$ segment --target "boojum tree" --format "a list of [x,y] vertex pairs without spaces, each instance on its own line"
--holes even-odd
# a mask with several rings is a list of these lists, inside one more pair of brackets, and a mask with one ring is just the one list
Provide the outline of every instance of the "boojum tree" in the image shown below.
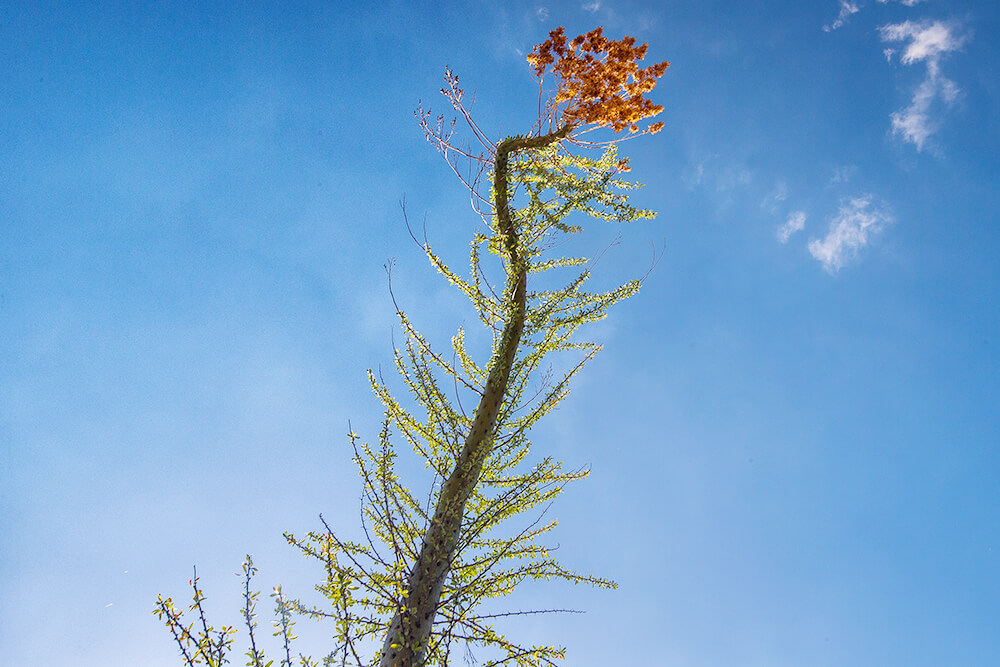
[[[551,256],[554,247],[583,228],[567,220],[572,214],[620,224],[655,215],[629,205],[627,192],[637,186],[618,177],[630,168],[615,150],[621,139],[658,132],[661,122],[640,129],[640,123],[663,110],[646,97],[669,66],[667,62],[639,68],[648,48],[631,37],[607,40],[601,28],[568,40],[560,27],[527,56],[539,83],[539,115],[532,131],[493,142],[479,127],[464,104],[457,77],[447,70],[443,92],[481,147],[475,151],[454,141],[454,127],[418,108],[418,118],[426,134],[465,183],[485,226],[470,243],[470,272],[466,277],[450,268],[426,241],[421,244],[433,266],[470,300],[493,343],[486,364],[476,361],[460,327],[447,356],[433,349],[400,308],[396,310],[406,342],[395,354],[395,365],[418,411],[410,409],[394,397],[381,377],[369,372],[371,387],[384,405],[384,419],[377,448],[349,432],[363,484],[363,543],[341,539],[323,519],[324,530],[286,538],[302,552],[324,564],[326,579],[316,587],[328,601],[321,607],[290,599],[276,588],[276,634],[284,638],[285,664],[291,665],[291,611],[316,619],[334,619],[336,644],[323,663],[409,667],[447,664],[456,645],[487,647],[490,665],[553,665],[566,651],[558,646],[521,646],[492,628],[497,617],[558,611],[554,609],[492,613],[483,609],[487,600],[507,595],[525,580],[559,579],[613,588],[611,581],[565,569],[539,541],[556,523],[543,521],[544,511],[511,535],[510,520],[549,504],[568,483],[586,476],[586,470],[568,471],[550,457],[529,465],[530,429],[566,397],[570,380],[601,347],[574,337],[580,326],[603,318],[611,306],[639,290],[641,278],[595,293],[584,289],[593,265],[588,258]],[[194,604],[202,627],[186,626],[171,599],[159,598],[156,611],[172,630],[187,664],[220,664],[233,639],[231,627],[216,631],[204,621],[202,594],[194,578]],[[395,437],[402,438],[435,475],[429,493],[415,494],[397,475]],[[256,594],[249,589],[254,564],[245,562],[244,618],[250,634],[249,666],[265,667],[254,639]],[[560,378],[541,371],[544,359],[558,351],[576,351],[578,358]],[[553,288],[528,289],[537,282],[555,282],[569,270],[572,277]],[[583,135],[603,128],[611,132],[604,141],[589,141]],[[463,161],[472,161],[474,176],[463,176]],[[489,280],[493,271],[502,275],[502,288]],[[593,148],[605,149],[598,159],[586,155]],[[362,657],[375,641],[375,656]],[[300,655],[302,665],[320,664]],[[467,413],[464,400],[477,406]],[[491,255],[496,269],[485,266]]]

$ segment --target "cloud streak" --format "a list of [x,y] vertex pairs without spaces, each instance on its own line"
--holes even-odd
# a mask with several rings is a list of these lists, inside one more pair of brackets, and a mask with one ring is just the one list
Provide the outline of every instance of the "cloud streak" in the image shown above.
[[[848,0],[838,0],[840,8],[838,16],[830,25],[823,26],[823,31],[828,32],[838,29],[846,23],[850,16],[859,12],[864,6],[863,2]],[[896,1],[907,7],[913,7],[924,0],[876,0],[880,4],[886,4],[891,1]]]
[[[883,25],[879,29],[882,41],[889,43],[904,42],[904,47],[899,59],[902,64],[910,65],[922,62],[926,64],[927,72],[924,79],[914,92],[911,102],[907,107],[890,115],[893,134],[901,135],[903,139],[915,145],[918,151],[922,151],[928,139],[938,128],[939,124],[932,115],[934,104],[938,99],[949,106],[961,92],[957,85],[941,73],[940,62],[944,55],[960,48],[964,44],[966,37],[958,33],[954,26],[940,21],[926,21],[916,22],[906,21],[901,23]],[[888,47],[884,52],[890,61],[897,51]]]
[[870,243],[873,237],[894,221],[882,206],[876,205],[871,194],[852,199],[840,206],[838,213],[831,222],[826,236],[822,239],[812,239],[808,245],[809,253],[822,264],[825,270],[831,273],[836,273],[849,261],[857,256],[858,252]]
[[[864,3],[851,0],[838,0],[840,3],[840,12],[830,25],[823,26],[823,32],[830,32],[839,28],[845,24],[852,14],[857,14],[864,7]],[[894,0],[905,7],[915,7],[924,0]],[[893,1],[893,0],[878,0],[879,5],[883,5]]]
[[787,243],[790,237],[795,233],[804,229],[805,221],[807,217],[805,212],[801,211],[792,211],[789,215],[786,221],[778,230],[777,234],[778,238],[781,243]]
[[823,31],[830,32],[843,26],[850,16],[860,11],[861,5],[855,2],[848,0],[839,0],[840,8],[838,17],[829,25],[823,27]]

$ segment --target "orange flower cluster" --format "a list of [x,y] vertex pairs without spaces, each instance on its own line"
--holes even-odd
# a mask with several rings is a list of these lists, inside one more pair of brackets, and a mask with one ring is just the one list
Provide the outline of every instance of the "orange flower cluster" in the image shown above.
[[[619,41],[609,40],[603,36],[601,27],[567,41],[563,27],[550,32],[549,39],[535,47],[527,59],[534,67],[536,76],[541,79],[550,64],[557,80],[556,103],[569,102],[561,114],[562,122],[578,126],[586,125],[609,126],[617,133],[627,128],[632,132],[638,131],[638,121],[657,114],[663,109],[662,105],[655,105],[643,95],[651,91],[670,65],[666,61],[641,69],[636,63],[644,58],[648,45],[635,46],[635,39],[627,36]],[[662,122],[651,125],[646,131],[653,134],[664,126]]]

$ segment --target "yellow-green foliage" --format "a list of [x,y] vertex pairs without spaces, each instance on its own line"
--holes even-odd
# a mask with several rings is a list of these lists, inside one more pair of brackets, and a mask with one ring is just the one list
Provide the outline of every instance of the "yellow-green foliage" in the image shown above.
[[[599,160],[573,153],[566,147],[594,147],[578,137],[595,128],[637,132],[637,123],[663,109],[644,98],[667,68],[667,62],[639,69],[647,48],[631,39],[607,40],[600,28],[568,41],[560,27],[528,57],[540,82],[550,68],[557,82],[547,101],[540,86],[539,117],[532,134],[490,143],[466,111],[457,78],[448,70],[443,92],[490,155],[489,160],[455,147],[441,117],[433,127],[427,111],[417,110],[422,127],[472,192],[475,207],[485,202],[487,232],[473,235],[468,276],[452,270],[428,245],[423,246],[432,265],[469,299],[493,342],[490,355],[481,361],[467,349],[465,331],[459,327],[448,353],[436,352],[403,312],[397,312],[406,340],[395,353],[396,370],[409,391],[408,401],[395,398],[381,378],[369,373],[372,388],[384,406],[384,420],[376,446],[349,432],[363,486],[363,543],[339,538],[324,519],[323,530],[285,538],[324,567],[325,578],[316,588],[327,600],[322,607],[308,606],[275,590],[275,629],[285,648],[280,667],[292,667],[292,613],[334,622],[334,646],[322,665],[448,665],[455,647],[485,647],[491,656],[484,665],[548,665],[564,657],[564,649],[553,646],[520,646],[493,628],[493,622],[512,615],[561,611],[557,609],[493,612],[483,603],[509,594],[524,581],[557,579],[609,588],[614,582],[564,568],[540,539],[556,525],[545,517],[545,508],[569,483],[587,476],[586,470],[568,470],[550,457],[530,458],[530,429],[566,397],[570,381],[600,348],[574,336],[581,325],[603,318],[611,306],[639,290],[639,279],[605,292],[588,292],[589,258],[552,256],[550,252],[589,221],[621,223],[654,216],[628,204],[627,192],[637,186],[617,177],[629,167],[615,152],[615,138]],[[186,665],[222,665],[232,642],[232,627],[215,630],[205,621],[202,592],[193,578],[194,600],[189,610],[199,618],[187,626],[170,598],[159,598],[155,612],[174,634]],[[269,667],[254,636],[257,593],[250,590],[254,566],[249,557],[244,565],[244,620],[249,632],[248,667]],[[409,488],[398,476],[396,462],[404,442],[435,476],[430,490]],[[560,378],[539,370],[549,355],[560,351],[576,355]],[[466,182],[453,160],[456,154],[494,170]],[[483,261],[495,262],[505,278],[502,288],[489,283]],[[480,406],[470,415],[461,404],[463,396]],[[483,181],[494,184],[488,200],[478,190]],[[320,663],[300,655],[297,663],[307,667]],[[383,639],[384,657],[373,648]],[[541,390],[529,392],[530,384],[542,382]],[[656,123],[643,132],[656,132],[663,124]],[[533,289],[539,283],[558,287]]]
[[[638,279],[606,292],[589,292],[584,288],[589,275],[587,258],[549,257],[545,250],[582,228],[566,220],[573,212],[609,222],[627,222],[654,214],[629,206],[625,192],[635,186],[615,177],[623,165],[611,146],[599,160],[573,155],[555,146],[523,156],[511,168],[512,191],[525,203],[513,212],[522,254],[531,274],[576,268],[576,272],[560,289],[529,291],[525,330],[498,419],[489,457],[465,509],[459,545],[442,595],[426,664],[445,665],[457,641],[497,648],[500,658],[488,664],[542,665],[562,656],[563,649],[549,646],[520,647],[493,628],[494,615],[481,610],[481,602],[510,594],[522,581],[554,578],[612,588],[612,581],[570,571],[557,562],[540,538],[556,525],[543,519],[544,509],[569,482],[586,477],[586,470],[567,471],[550,457],[529,461],[530,428],[567,396],[569,381],[600,348],[573,336],[580,325],[603,318],[609,307],[639,290]],[[338,539],[330,528],[287,540],[324,564],[328,579],[320,588],[331,604],[329,608],[300,608],[306,615],[337,618],[337,656],[351,660],[353,646],[382,637],[405,592],[407,575],[417,555],[441,485],[436,483],[428,501],[426,490],[409,489],[399,481],[395,466],[398,450],[394,440],[404,441],[441,481],[453,468],[472,419],[452,398],[458,393],[481,394],[488,370],[468,353],[463,328],[452,337],[452,354],[437,354],[401,310],[398,315],[406,342],[396,352],[395,364],[416,409],[408,409],[375,374],[369,373],[372,388],[384,406],[385,415],[378,446],[371,446],[353,432],[349,433],[364,488],[363,516],[369,541],[359,543]],[[466,278],[451,269],[429,246],[424,246],[431,263],[471,300],[487,330],[494,333],[494,352],[508,314],[509,294],[497,294],[484,282],[483,249],[503,263],[506,254],[497,228],[476,236],[471,245],[471,272]],[[548,381],[541,392],[527,394],[548,354],[572,349],[583,355],[562,377]]]

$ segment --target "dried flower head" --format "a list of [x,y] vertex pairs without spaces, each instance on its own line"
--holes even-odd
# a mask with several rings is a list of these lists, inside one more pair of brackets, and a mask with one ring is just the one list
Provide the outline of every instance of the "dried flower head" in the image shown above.
[[[535,74],[541,81],[550,65],[557,83],[554,101],[554,113],[560,122],[577,126],[590,125],[610,127],[617,133],[628,128],[632,133],[639,130],[638,122],[659,113],[664,107],[653,103],[643,96],[652,90],[669,65],[666,61],[640,69],[637,63],[644,58],[649,44],[635,45],[635,38],[626,36],[621,41],[609,40],[603,36],[601,27],[567,41],[563,27],[551,31],[548,39],[535,47],[527,59],[534,67]],[[654,133],[664,126],[660,121],[648,127],[645,132]]]

